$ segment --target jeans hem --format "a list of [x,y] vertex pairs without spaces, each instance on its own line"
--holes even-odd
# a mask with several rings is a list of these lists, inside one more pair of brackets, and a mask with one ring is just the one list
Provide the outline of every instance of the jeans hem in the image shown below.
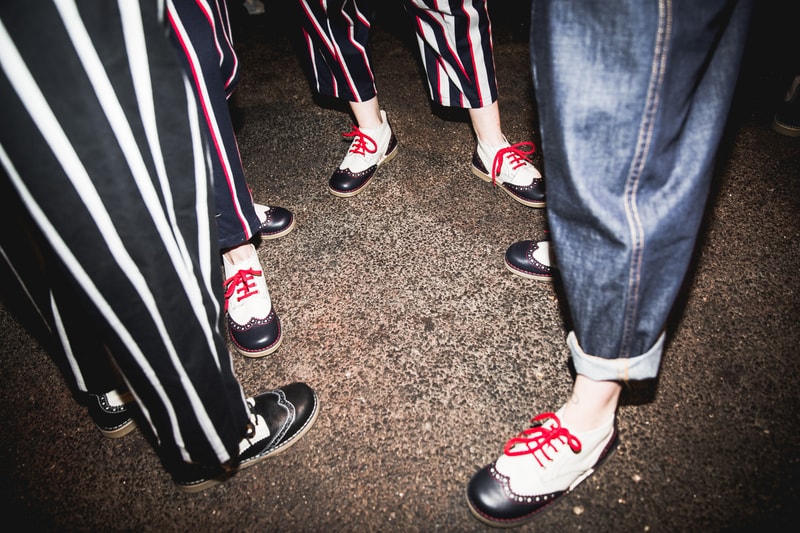
[[575,368],[577,373],[596,381],[626,381],[652,379],[658,375],[665,338],[665,331],[661,334],[651,349],[643,354],[634,357],[610,359],[586,354],[580,346],[573,330],[568,334],[567,341]]

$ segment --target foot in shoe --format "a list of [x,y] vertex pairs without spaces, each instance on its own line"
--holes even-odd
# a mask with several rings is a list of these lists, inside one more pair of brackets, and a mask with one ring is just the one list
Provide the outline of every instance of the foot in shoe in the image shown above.
[[247,429],[247,433],[240,443],[238,456],[231,467],[204,467],[200,465],[184,464],[172,473],[173,479],[180,490],[189,493],[199,492],[224,481],[240,470],[254,465],[269,457],[279,454],[294,444],[310,429],[317,417],[319,410],[318,398],[312,388],[303,383],[293,383],[279,389],[263,393],[247,400],[251,421]]
[[507,442],[503,453],[496,461],[477,472],[467,484],[467,501],[470,511],[481,521],[492,526],[507,527],[519,525],[528,521],[570,492],[581,482],[593,473],[612,452],[618,440],[614,416],[599,428],[581,433],[573,433],[561,424],[559,413],[543,413],[533,419],[534,425]]
[[234,264],[223,253],[223,260],[225,280],[225,300],[228,328],[235,347],[241,354],[250,357],[262,357],[275,351],[280,344],[282,335],[280,320],[273,308],[259,259],[253,246],[249,245],[252,251],[249,257]]
[[540,208],[546,206],[544,183],[541,173],[537,170],[527,156],[534,153],[535,149],[533,143],[527,142],[511,145],[506,141],[502,146],[489,146],[479,141],[472,158],[472,172],[484,181],[490,181],[493,185],[497,185],[514,199],[526,206]]
[[120,438],[128,434],[135,429],[136,424],[131,412],[134,405],[133,395],[127,391],[114,390],[101,394],[88,393],[88,407],[89,413],[96,426],[106,438]]
[[292,212],[286,208],[275,206],[267,206],[255,203],[253,204],[261,224],[259,230],[260,236],[264,239],[275,239],[283,236],[292,231],[295,225],[295,218]]
[[524,240],[512,244],[507,250],[504,257],[504,262],[508,270],[517,275],[529,279],[534,279],[542,281],[552,281],[554,268],[555,269],[550,243],[547,239],[542,241]]
[[356,126],[349,132],[344,134],[345,137],[353,137],[348,153],[329,181],[329,189],[333,195],[344,197],[348,197],[356,195],[366,187],[374,177],[379,167],[390,160],[396,155],[398,144],[389,124],[385,111],[381,110],[382,125],[373,129],[360,129]]

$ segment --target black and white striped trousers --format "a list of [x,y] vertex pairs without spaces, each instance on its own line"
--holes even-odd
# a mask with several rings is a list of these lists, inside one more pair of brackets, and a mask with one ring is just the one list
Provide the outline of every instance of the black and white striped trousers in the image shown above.
[[219,247],[223,249],[237,246],[250,240],[260,228],[260,221],[256,213],[242,163],[237,142],[228,107],[228,99],[235,89],[239,75],[239,62],[232,43],[232,33],[225,0],[167,0],[167,12],[172,41],[179,53],[179,59],[195,88],[195,92],[205,132],[208,137],[211,158],[216,208],[214,214],[218,225]]
[[191,87],[183,76],[167,36],[162,0],[4,0],[0,5],[0,97],[3,109],[0,121],[0,212],[0,250],[66,354],[80,389],[100,393],[116,387],[111,368],[116,366],[133,392],[168,458],[214,464],[234,458],[248,421],[247,407],[220,329],[222,283],[207,154]]
[[[436,103],[447,107],[476,108],[488,106],[497,100],[497,84],[492,47],[491,24],[485,0],[404,0],[404,6],[412,21],[431,96]],[[300,7],[300,17],[309,60],[309,67],[315,88],[321,94],[355,102],[367,101],[377,94],[371,61],[367,48],[370,24],[369,0],[298,0]]]

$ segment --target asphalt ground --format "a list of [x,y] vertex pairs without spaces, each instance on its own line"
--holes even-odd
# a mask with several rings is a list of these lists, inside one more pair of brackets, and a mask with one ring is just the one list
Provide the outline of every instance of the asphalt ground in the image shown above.
[[[469,514],[464,497],[465,484],[534,414],[561,406],[572,385],[566,346],[566,309],[559,286],[515,277],[503,267],[503,253],[516,240],[543,238],[546,211],[524,207],[469,172],[474,139],[465,114],[432,107],[411,40],[394,5],[384,2],[371,42],[380,97],[400,144],[398,154],[356,198],[338,198],[327,192],[327,179],[348,148],[341,135],[353,121],[340,106],[314,98],[301,68],[284,4],[269,3],[265,16],[235,16],[242,77],[234,102],[241,153],[256,201],[293,209],[299,223],[293,233],[258,248],[274,304],[284,324],[284,341],[277,353],[257,361],[234,355],[235,370],[249,394],[298,380],[311,384],[319,394],[322,412],[308,434],[290,449],[199,495],[178,493],[146,438],[138,430],[119,440],[104,439],[72,396],[58,368],[43,348],[14,288],[4,275],[0,315],[0,486],[7,531],[489,531]],[[659,381],[627,389],[619,413],[620,447],[607,463],[572,494],[519,531],[793,531],[798,514],[800,399],[798,388],[800,223],[800,139],[775,134],[770,121],[791,74],[792,19],[778,2],[763,2],[758,10],[697,253],[673,318]],[[503,131],[512,142],[538,139],[527,46],[527,1],[494,2],[492,6]]]

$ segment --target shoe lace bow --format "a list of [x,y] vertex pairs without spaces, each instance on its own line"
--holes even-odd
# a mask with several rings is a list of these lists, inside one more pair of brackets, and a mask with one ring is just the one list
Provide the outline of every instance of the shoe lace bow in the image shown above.
[[372,154],[376,152],[378,148],[377,144],[374,139],[363,133],[357,126],[352,125],[353,129],[349,132],[341,134],[345,137],[354,137],[350,150],[350,153],[352,153],[364,156],[368,153]]
[[251,269],[245,270],[239,270],[224,282],[225,292],[224,296],[225,300],[225,309],[227,312],[229,300],[235,293],[238,293],[238,302],[253,295],[258,294],[258,289],[254,281],[254,277],[263,275],[262,271]]
[[[512,145],[508,147],[502,148],[496,153],[493,163],[491,176],[493,185],[496,185],[496,178],[501,172],[503,163],[507,154],[509,165],[515,170],[527,164],[532,164],[527,156],[535,153],[535,145],[531,142],[520,142]],[[523,149],[529,147],[531,149]]]
[[[548,454],[548,450],[554,452],[558,451],[553,442],[557,442],[569,445],[573,452],[577,453],[581,451],[582,445],[578,438],[571,434],[567,428],[562,427],[560,419],[553,413],[544,413],[534,417],[531,421],[534,425],[509,440],[504,447],[504,454],[510,456],[517,456],[529,454],[534,457],[540,466],[544,466],[540,455],[549,461],[553,459]],[[551,425],[544,423],[548,420],[552,421]]]

